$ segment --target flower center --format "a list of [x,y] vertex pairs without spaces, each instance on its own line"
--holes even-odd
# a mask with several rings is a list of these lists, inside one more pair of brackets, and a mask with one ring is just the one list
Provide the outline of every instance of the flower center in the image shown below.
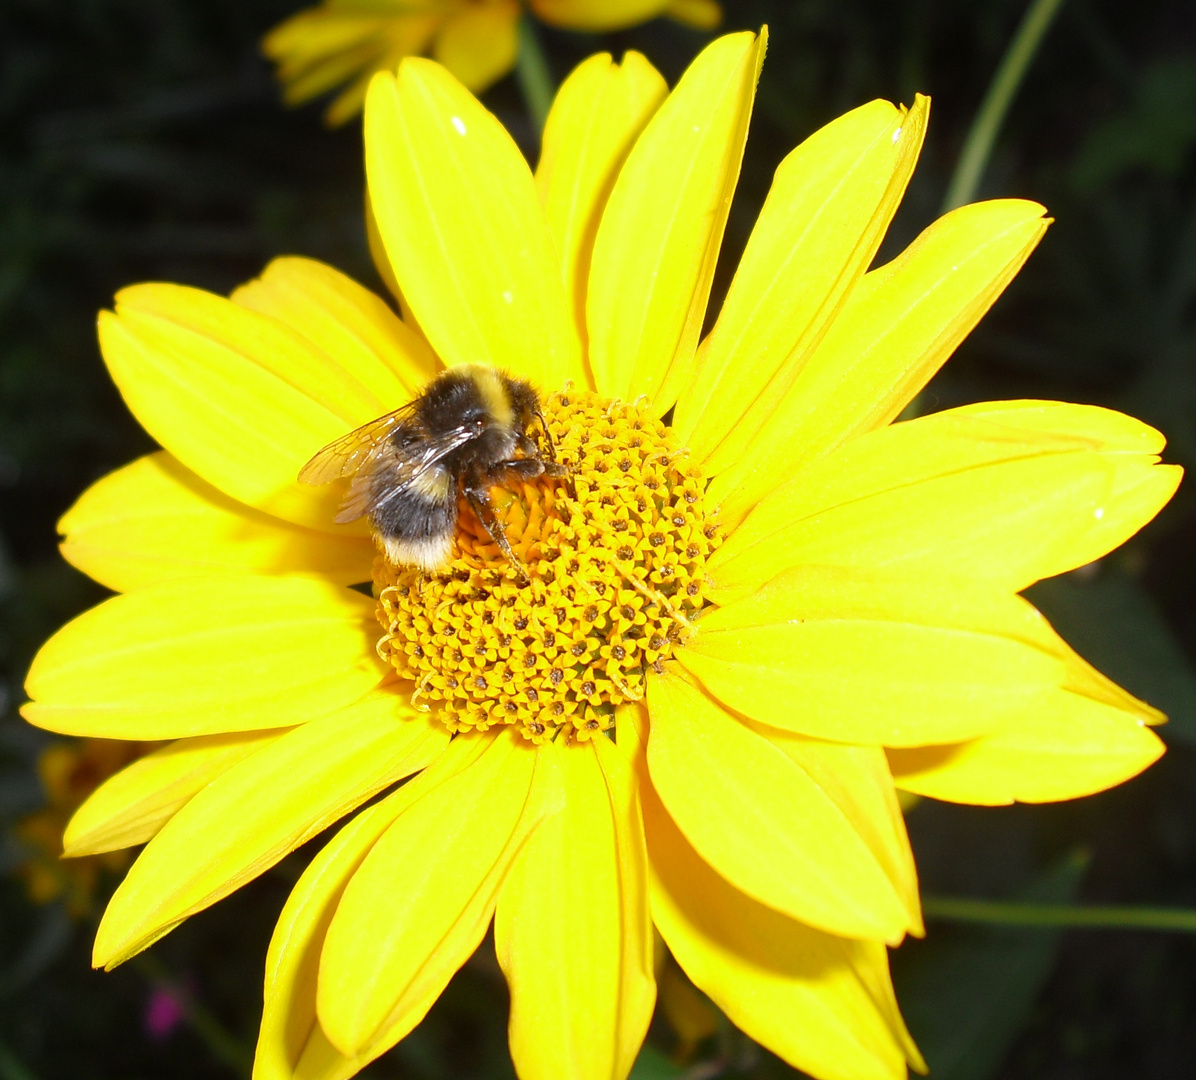
[[377,558],[374,575],[379,620],[385,631],[377,649],[402,678],[415,682],[415,700],[436,708],[450,730],[485,729],[498,724],[515,724],[535,743],[554,738],[559,731],[584,739],[613,726],[615,706],[643,698],[647,668],[660,665],[686,636],[688,621],[704,604],[705,564],[717,543],[717,528],[704,507],[705,480],[699,470],[690,468],[666,425],[635,406],[572,390],[549,396],[543,409],[561,461],[570,469],[570,480],[541,478],[491,490],[497,515],[528,578],[524,582],[465,504],[461,503],[455,557],[433,575]]

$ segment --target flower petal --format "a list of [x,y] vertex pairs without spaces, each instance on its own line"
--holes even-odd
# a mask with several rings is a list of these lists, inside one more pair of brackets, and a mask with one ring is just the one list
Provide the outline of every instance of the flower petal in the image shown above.
[[749,723],[750,728],[786,755],[822,789],[859,835],[887,877],[906,912],[911,932],[920,936],[923,932],[916,867],[893,779],[883,749],[873,746],[859,746],[818,740]]
[[631,1069],[651,1019],[655,993],[652,965],[652,935],[646,890],[647,866],[638,801],[630,763],[604,738],[568,746],[562,740],[540,747],[535,785],[551,785],[563,810],[542,822],[516,860],[499,894],[495,920],[496,952],[511,989],[510,1044],[517,1071],[522,1080],[554,1080],[566,1076],[580,1080],[622,1080]]
[[104,359],[129,408],[152,436],[192,471],[237,500],[299,524],[330,530],[342,492],[300,485],[296,477],[303,463],[328,442],[394,408],[395,375],[381,365],[348,373],[340,363],[277,320],[201,290],[176,285],[150,284],[127,288],[117,295],[117,313],[101,312],[99,328]]
[[369,63],[379,52],[378,38],[385,32],[387,17],[376,14],[348,14],[331,11],[326,8],[312,8],[298,13],[272,29],[261,41],[262,54],[278,63],[277,76],[285,85],[284,97],[288,104],[300,104],[334,87]]
[[1142,527],[1173,494],[1182,472],[1176,467],[1156,465],[1164,438],[1144,424],[1111,410],[1050,402],[1024,401],[966,406],[869,432],[815,462],[763,500],[710,559],[707,568],[716,583],[711,594],[719,602],[742,595],[792,565],[816,563],[985,580],[1014,591],[1102,556]]
[[559,387],[568,379],[585,382],[579,347],[568,313],[558,261],[526,162],[504,128],[445,70],[431,61],[408,57],[396,77],[379,73],[370,86],[365,119],[366,161],[373,212],[395,276],[424,333],[444,363],[485,362],[527,377],[544,390]]
[[645,784],[643,797],[645,826],[650,854],[653,919],[675,958],[690,977],[742,1031],[794,1066],[824,1080],[904,1080],[906,1060],[922,1072],[926,1068],[898,1013],[883,945],[830,935],[796,922],[740,893],[703,861],[680,832],[649,785]]
[[608,53],[591,56],[570,74],[558,91],[544,130],[542,154],[535,177],[549,227],[561,259],[569,309],[581,340],[586,341],[585,317],[586,293],[593,249],[601,217],[615,180],[633,143],[668,93],[664,79],[640,53],[628,51],[621,64],[615,64]]
[[130,764],[97,787],[72,816],[63,836],[64,855],[71,857],[100,853],[146,843],[176,812],[207,785],[242,760],[273,741],[282,738],[288,729],[234,733],[178,740]]
[[316,1003],[319,962],[328,929],[346,886],[378,839],[400,815],[424,795],[466,768],[476,757],[477,744],[456,739],[430,766],[381,802],[357,814],[310,863],[290,895],[276,925],[267,956],[263,1015],[255,1056],[253,1080],[345,1080],[404,1036],[416,1021],[388,1031],[361,1055],[348,1059],[331,1045],[317,1022]]
[[675,657],[729,708],[770,726],[835,741],[888,746],[912,746],[956,741],[987,733],[1044,699],[1062,682],[1064,648],[1031,604],[1006,591],[947,576],[908,580],[853,570],[803,565],[785,573],[752,595],[702,616],[693,638]]
[[660,412],[671,404],[665,376],[674,368],[669,385],[677,385],[689,371],[705,312],[712,277],[741,160],[766,38],[764,34],[737,33],[717,39],[698,56],[638,139],[616,181],[599,226],[592,259],[587,302],[590,360],[599,393],[630,401],[643,394],[655,399]]
[[1156,710],[1132,697],[1072,653],[1065,683],[1043,702],[990,735],[967,743],[888,751],[895,780],[903,790],[947,801],[985,805],[1057,801],[1080,797],[1108,789],[1138,774],[1161,756],[1166,747],[1147,725],[1164,719]]
[[865,275],[850,293],[843,307],[744,457],[713,481],[709,497],[719,505],[725,529],[735,526],[757,501],[805,464],[867,430],[890,423],[942,365],[1012,279],[1048,228],[1041,205],[1021,200],[996,200],[962,207],[937,220],[895,260]]
[[668,17],[699,30],[713,30],[721,23],[723,16],[721,5],[715,0],[669,0],[664,14]]
[[393,71],[405,56],[423,55],[432,43],[436,33],[445,21],[444,13],[412,14],[405,18],[390,18],[387,24],[385,50],[368,66],[362,65],[362,72],[332,103],[325,112],[325,121],[331,126],[339,126],[361,113],[373,75],[379,71]]
[[877,250],[918,158],[928,114],[928,99],[920,97],[908,113],[880,100],[861,106],[816,132],[781,163],[713,330],[698,353],[697,370],[678,403],[674,428],[708,475],[720,473],[742,455],[785,394]]
[[93,956],[94,965],[111,968],[139,952],[193,914],[223,898],[383,788],[425,767],[442,752],[449,738],[442,725],[417,712],[404,697],[390,688],[371,694],[355,705],[302,725],[240,762],[191,799],[147,845],[110,901],[97,932]]
[[306,578],[253,576],[189,579],[152,586],[107,600],[64,626],[41,648],[31,667],[25,688],[33,699],[21,712],[33,724],[61,733],[132,739],[157,739],[291,726],[353,703],[378,682],[386,671],[372,648],[377,631],[373,600],[358,593]]
[[517,0],[489,0],[483,3],[469,4],[446,20],[434,43],[432,55],[471,91],[481,93],[515,66],[519,45],[517,28],[520,11]]
[[538,18],[549,24],[568,29],[583,30],[595,32],[624,29],[646,21],[660,15],[666,6],[667,0],[530,0],[530,6]]
[[343,586],[369,580],[376,548],[367,538],[306,529],[247,507],[212,487],[168,454],[161,452],[145,456],[95,482],[64,515],[57,526],[65,538],[60,548],[67,561],[112,590],[126,591],[171,580],[220,574],[314,574]]
[[273,317],[307,339],[351,375],[366,383],[389,412],[418,394],[440,368],[426,341],[403,323],[380,297],[330,266],[308,258],[286,257],[273,260],[259,277],[235,290],[230,297],[235,303]]
[[[833,933],[897,944],[908,929],[919,929],[886,873],[844,809],[801,762],[729,715],[700,689],[673,673],[649,680],[648,703],[651,720],[646,759],[655,788],[685,836],[706,861],[735,886],[771,908]],[[820,763],[819,774],[829,765],[829,758]]]
[[371,851],[347,887],[334,916],[321,957],[317,996],[318,1017],[329,1040],[341,1053],[351,1057],[370,1047],[390,1027],[417,1024],[451,977],[479,944],[490,920],[501,880],[537,820],[523,811],[528,805],[536,756],[516,733],[459,735],[455,741],[476,744],[478,753],[470,767],[434,788],[398,818]]

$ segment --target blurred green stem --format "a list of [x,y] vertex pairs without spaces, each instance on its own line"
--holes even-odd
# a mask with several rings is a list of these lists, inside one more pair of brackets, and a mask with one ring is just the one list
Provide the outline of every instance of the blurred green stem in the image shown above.
[[1006,115],[1030,64],[1064,0],[1033,0],[1006,51],[970,128],[941,208],[942,214],[968,202],[974,197]]
[[216,1018],[171,977],[164,965],[155,957],[146,953],[140,953],[132,961],[150,981],[173,998],[185,1017],[187,1022],[210,1050],[214,1057],[226,1064],[240,1076],[249,1077],[252,1067],[252,1054],[242,1042],[226,1030]]
[[1135,929],[1196,933],[1196,910],[1131,906],[1084,906],[1016,901],[993,901],[941,896],[923,896],[922,901],[923,913],[929,919],[1021,927]]
[[4,1044],[0,1042],[0,1080],[37,1080],[36,1075],[29,1070],[24,1064],[20,1062]]
[[555,93],[552,77],[535,25],[531,17],[525,14],[519,21],[519,48],[516,69],[516,75],[531,118],[538,134],[542,133]]

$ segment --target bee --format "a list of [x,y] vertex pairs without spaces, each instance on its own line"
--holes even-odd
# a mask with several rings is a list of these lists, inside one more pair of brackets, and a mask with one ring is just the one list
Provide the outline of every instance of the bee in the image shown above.
[[[451,558],[461,495],[524,582],[528,579],[493,508],[489,487],[542,476],[565,477],[569,470],[559,464],[537,393],[529,383],[484,364],[462,364],[440,373],[413,401],[353,431],[320,450],[299,472],[299,481],[318,486],[342,477],[353,477],[335,521],[342,524],[366,516],[379,545],[393,564],[411,565],[432,573]],[[542,434],[546,458],[530,434],[536,424]]]

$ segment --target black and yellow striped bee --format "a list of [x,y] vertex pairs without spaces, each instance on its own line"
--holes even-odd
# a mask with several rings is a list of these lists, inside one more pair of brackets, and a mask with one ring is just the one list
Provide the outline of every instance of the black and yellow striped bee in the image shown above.
[[[348,476],[353,480],[335,521],[342,524],[366,516],[378,542],[390,562],[435,572],[451,558],[457,524],[459,495],[464,497],[497,545],[525,581],[525,574],[494,511],[489,494],[489,487],[540,476],[567,476],[567,469],[556,461],[555,448],[536,391],[529,383],[484,364],[463,364],[442,372],[413,401],[347,434],[320,450],[299,472],[300,481],[317,486]],[[547,457],[530,432],[538,425]]]

